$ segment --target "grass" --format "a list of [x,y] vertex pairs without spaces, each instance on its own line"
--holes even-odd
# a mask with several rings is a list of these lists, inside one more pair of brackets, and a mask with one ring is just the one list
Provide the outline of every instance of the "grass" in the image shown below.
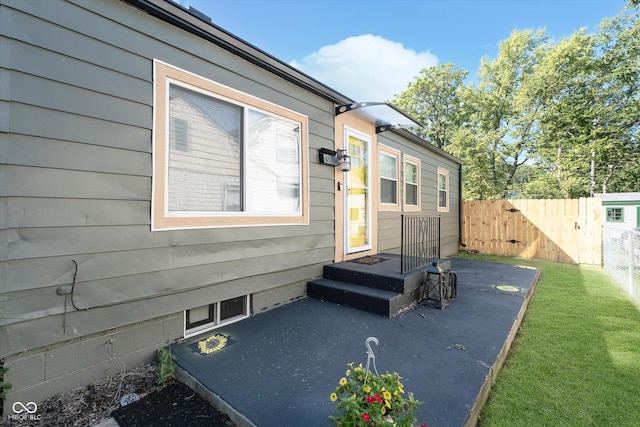
[[640,312],[637,307],[601,268],[499,257],[472,255],[474,259],[512,263],[540,268],[542,275],[506,362],[498,376],[487,403],[480,416],[479,427],[502,426],[640,426]]

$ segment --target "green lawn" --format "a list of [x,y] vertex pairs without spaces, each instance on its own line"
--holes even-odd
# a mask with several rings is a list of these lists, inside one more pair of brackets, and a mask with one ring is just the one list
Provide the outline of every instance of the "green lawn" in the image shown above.
[[600,268],[496,257],[461,255],[470,258],[534,266],[542,269],[542,275],[525,316],[518,335],[481,414],[479,427],[498,426],[640,426],[640,311]]

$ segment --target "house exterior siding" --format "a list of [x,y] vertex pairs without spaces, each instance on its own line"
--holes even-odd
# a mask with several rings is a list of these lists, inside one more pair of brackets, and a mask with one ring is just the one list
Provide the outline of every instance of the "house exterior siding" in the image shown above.
[[[399,253],[401,244],[401,215],[441,216],[441,257],[450,256],[458,251],[459,237],[459,216],[460,196],[458,183],[460,179],[460,161],[433,146],[416,144],[416,140],[405,132],[385,132],[378,135],[379,143],[412,157],[420,160],[421,169],[420,198],[421,202],[419,211],[409,210],[382,210],[378,212],[378,230],[379,252]],[[438,212],[438,188],[437,184],[438,168],[447,170],[449,174],[449,201],[448,212]],[[404,191],[400,185],[400,194]]]
[[[309,117],[309,151],[333,144],[333,102],[303,89],[189,33],[180,30],[122,2],[68,1],[26,2],[1,1],[0,22],[3,40],[1,100],[2,104],[0,236],[1,344],[0,355],[10,369],[4,379],[14,385],[11,400],[25,398],[38,401],[55,391],[73,388],[120,369],[115,357],[124,358],[128,367],[149,360],[156,348],[183,336],[182,311],[211,302],[251,294],[266,295],[254,301],[253,312],[284,302],[268,293],[294,299],[304,296],[306,280],[321,275],[323,264],[333,261],[333,201],[325,195],[333,190],[330,171],[311,163],[309,170],[311,216],[309,226],[248,227],[150,232],[153,112],[153,63],[154,57]],[[72,285],[76,261],[78,267],[73,295],[57,295],[58,287]],[[130,337],[153,329],[144,344]],[[86,354],[81,348],[101,348]]]
[[[182,28],[140,9],[137,1],[60,0],[41,2],[0,0],[0,240],[0,359],[9,370],[3,380],[14,385],[3,404],[6,414],[14,401],[41,401],[57,392],[69,390],[150,360],[157,349],[184,336],[184,311],[218,301],[251,294],[252,315],[305,296],[307,281],[321,275],[323,266],[336,258],[336,170],[318,163],[318,149],[335,147],[335,105],[351,100],[290,69],[291,77],[281,75],[286,66],[258,51],[259,60],[251,61],[220,44]],[[154,59],[308,117],[308,196],[309,224],[230,227],[151,231],[154,115]],[[454,253],[458,243],[458,162],[449,155],[420,144],[406,132],[384,132],[378,141],[421,161],[421,214],[436,215],[437,167],[449,169],[450,210],[442,215],[442,254]],[[399,246],[399,212],[380,212],[377,218],[377,251],[395,251]],[[168,1],[152,0],[143,3],[183,16],[189,13]]]

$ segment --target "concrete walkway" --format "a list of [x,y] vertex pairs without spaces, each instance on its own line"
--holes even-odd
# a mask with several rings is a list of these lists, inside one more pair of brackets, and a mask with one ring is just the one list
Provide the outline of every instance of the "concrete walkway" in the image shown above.
[[[444,310],[419,305],[391,319],[335,304],[307,298],[215,330],[172,347],[179,366],[211,399],[229,410],[238,424],[265,427],[328,426],[330,415],[335,415],[335,405],[329,398],[350,362],[367,364],[365,340],[374,335],[380,342],[374,347],[378,372],[397,372],[402,376],[406,392],[413,392],[416,398],[424,403],[417,421],[430,427],[474,425],[492,382],[504,359],[519,325],[538,277],[538,271],[530,268],[452,258],[452,270],[458,275],[458,297]],[[199,342],[218,333],[228,339],[222,350],[204,356],[198,347]]]

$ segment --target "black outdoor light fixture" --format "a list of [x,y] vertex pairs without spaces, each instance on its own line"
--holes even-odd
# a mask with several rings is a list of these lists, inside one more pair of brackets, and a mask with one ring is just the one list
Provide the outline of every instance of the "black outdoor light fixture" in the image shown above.
[[319,149],[320,159],[320,164],[325,164],[337,167],[339,167],[342,172],[348,172],[351,167],[351,159],[346,150],[342,149],[335,151],[324,148]]

